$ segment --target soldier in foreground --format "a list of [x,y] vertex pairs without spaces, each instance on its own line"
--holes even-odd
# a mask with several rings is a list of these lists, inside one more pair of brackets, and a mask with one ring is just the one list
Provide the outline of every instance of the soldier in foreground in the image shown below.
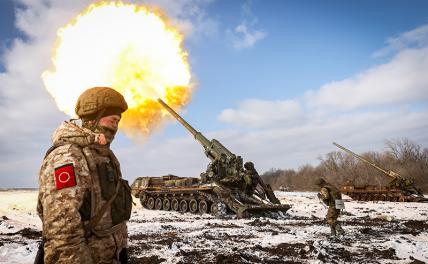
[[344,209],[343,203],[340,191],[335,187],[326,182],[323,178],[319,178],[314,183],[320,187],[320,192],[317,196],[324,204],[328,206],[328,210],[326,216],[327,222],[330,226],[331,232],[331,236],[343,235],[344,232],[340,224],[337,220],[339,216],[342,208]]
[[43,225],[44,259],[39,249],[37,263],[77,263],[81,264],[104,263],[127,263],[128,256],[127,247],[127,240],[128,236],[126,222],[130,217],[132,202],[129,185],[122,177],[118,160],[110,149],[110,144],[114,139],[122,113],[127,110],[127,104],[122,95],[110,87],[93,87],[82,93],[78,99],[75,110],[82,122],[81,127],[73,121],[67,121],[61,124],[55,132],[52,139],[53,145],[47,152],[42,164],[39,174],[39,192],[37,209]]

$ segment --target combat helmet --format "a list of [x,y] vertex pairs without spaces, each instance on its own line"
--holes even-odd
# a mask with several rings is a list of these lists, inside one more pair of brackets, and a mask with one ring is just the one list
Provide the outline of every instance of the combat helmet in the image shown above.
[[79,118],[86,120],[96,120],[102,117],[115,114],[119,115],[127,110],[128,106],[123,96],[118,92],[112,88],[108,87],[94,87],[88,89],[81,94],[78,99],[75,108],[75,112]]
[[325,180],[323,178],[319,178],[315,180],[314,184],[319,186],[325,183]]

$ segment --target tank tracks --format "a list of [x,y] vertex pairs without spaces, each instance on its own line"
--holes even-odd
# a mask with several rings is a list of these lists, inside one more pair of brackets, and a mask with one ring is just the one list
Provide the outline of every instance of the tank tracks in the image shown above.
[[209,213],[216,216],[226,215],[227,209],[226,205],[219,200],[215,195],[201,191],[196,191],[182,192],[178,193],[173,191],[144,191],[140,196],[140,201],[142,206],[147,209],[152,210],[177,211],[183,213],[190,212],[196,214],[204,214]]
[[416,197],[408,195],[405,195],[401,193],[384,193],[362,192],[345,192],[344,194],[349,196],[350,197],[354,200],[367,201],[380,201],[401,202],[428,202],[427,198]]

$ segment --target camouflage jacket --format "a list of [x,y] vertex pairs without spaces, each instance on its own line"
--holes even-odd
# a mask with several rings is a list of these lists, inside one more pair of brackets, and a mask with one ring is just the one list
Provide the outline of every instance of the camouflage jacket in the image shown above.
[[320,190],[320,197],[323,202],[330,207],[335,207],[335,200],[337,199],[341,199],[341,194],[339,190],[335,187],[330,185],[323,185]]
[[[54,145],[59,145],[50,151],[44,159],[39,174],[39,193],[37,210],[43,225],[43,235],[45,242],[45,263],[119,263],[118,259],[120,251],[127,246],[127,234],[126,219],[113,219],[117,212],[111,209],[116,206],[118,198],[124,199],[122,191],[122,198],[115,194],[118,186],[124,182],[121,176],[119,163],[109,147],[100,145],[95,142],[96,136],[92,131],[80,127],[70,122],[64,122],[55,132],[52,139]],[[86,228],[90,220],[114,194],[114,202],[108,206],[98,223],[90,230]],[[106,175],[112,183],[107,182]]]

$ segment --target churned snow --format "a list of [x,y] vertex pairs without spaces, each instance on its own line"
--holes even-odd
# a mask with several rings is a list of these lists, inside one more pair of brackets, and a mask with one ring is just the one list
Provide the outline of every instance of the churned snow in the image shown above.
[[[130,263],[214,263],[223,261],[229,263],[278,263],[287,261],[297,263],[410,263],[414,261],[428,262],[428,203],[362,202],[345,198],[345,212],[339,217],[346,234],[337,240],[328,237],[330,231],[324,219],[327,210],[318,200],[315,193],[303,192],[276,192],[282,203],[291,204],[292,208],[284,215],[273,218],[264,217],[243,219],[232,217],[218,219],[208,215],[181,214],[177,212],[153,211],[143,209],[136,200],[128,227],[130,238]],[[41,222],[36,212],[37,191],[0,191],[0,263],[33,263],[41,233]]]

